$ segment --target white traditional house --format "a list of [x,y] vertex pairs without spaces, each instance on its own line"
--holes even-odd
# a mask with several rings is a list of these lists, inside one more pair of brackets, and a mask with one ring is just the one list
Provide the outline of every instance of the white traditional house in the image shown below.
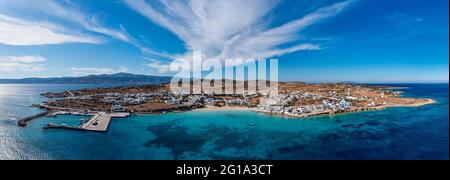
[[123,106],[119,105],[113,105],[111,109],[112,112],[125,112],[125,108]]

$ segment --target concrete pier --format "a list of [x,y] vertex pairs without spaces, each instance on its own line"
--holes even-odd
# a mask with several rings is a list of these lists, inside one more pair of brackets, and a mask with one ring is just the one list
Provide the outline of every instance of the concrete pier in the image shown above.
[[81,128],[89,131],[93,131],[106,132],[108,128],[112,117],[110,114],[104,113],[103,112],[101,113],[95,114],[88,122],[81,126]]
[[43,129],[64,129],[75,130],[84,131],[86,130],[79,127],[64,125],[59,125],[51,123],[43,127]]

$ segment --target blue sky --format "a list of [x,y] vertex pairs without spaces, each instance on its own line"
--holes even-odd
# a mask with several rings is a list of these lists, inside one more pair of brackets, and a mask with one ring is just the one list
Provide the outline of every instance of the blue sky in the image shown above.
[[0,78],[72,76],[123,72],[154,75],[170,75],[168,65],[173,59],[189,56],[192,50],[201,50],[206,58],[279,58],[279,78],[284,81],[307,81],[311,82],[344,81],[371,82],[448,82],[449,35],[448,26],[448,0],[427,1],[423,0],[348,0],[231,0],[227,1],[215,0],[174,0],[170,1],[156,0],[54,0],[0,0]]

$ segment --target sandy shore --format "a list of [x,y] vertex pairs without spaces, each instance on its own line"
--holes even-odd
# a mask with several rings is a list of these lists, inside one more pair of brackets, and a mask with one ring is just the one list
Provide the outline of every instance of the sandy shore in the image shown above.
[[394,107],[416,107],[432,104],[438,103],[433,99],[429,99],[427,98],[425,99],[419,99],[423,101],[418,102],[416,102],[409,104],[392,104],[380,106],[379,106],[374,109],[380,110],[385,108]]
[[228,106],[220,107],[212,106],[208,106],[204,108],[196,109],[195,109],[191,111],[198,112],[203,112],[220,111],[253,111],[257,109],[255,108],[241,107],[231,106],[233,107]]

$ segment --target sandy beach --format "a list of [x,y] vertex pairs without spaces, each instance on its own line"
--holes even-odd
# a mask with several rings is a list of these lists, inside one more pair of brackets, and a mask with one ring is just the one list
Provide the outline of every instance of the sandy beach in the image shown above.
[[228,106],[220,107],[212,106],[208,106],[204,108],[196,109],[195,109],[191,111],[198,112],[202,112],[219,111],[254,111],[257,109],[255,108],[242,107],[234,106]]
[[425,98],[422,99],[417,99],[416,102],[414,102],[410,104],[390,104],[376,107],[375,109],[380,110],[385,108],[394,107],[417,107],[432,104],[438,103],[433,99]]

